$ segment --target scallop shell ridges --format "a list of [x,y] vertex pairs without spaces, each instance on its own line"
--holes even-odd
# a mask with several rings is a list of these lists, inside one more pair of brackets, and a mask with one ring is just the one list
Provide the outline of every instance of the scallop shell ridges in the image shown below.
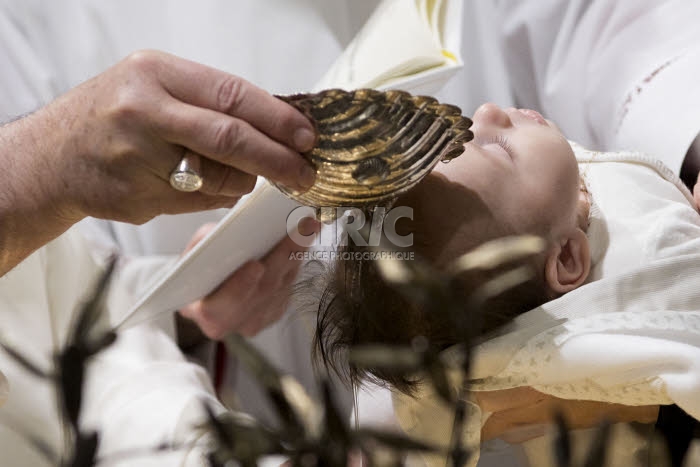
[[316,167],[317,177],[314,186],[302,194],[278,185],[279,190],[302,204],[318,208],[348,206],[370,209],[374,206],[390,205],[396,197],[412,187],[428,174],[438,161],[447,161],[461,154],[465,143],[472,139],[471,120],[461,115],[461,110],[456,106],[440,103],[432,97],[415,96],[403,91],[379,91],[368,89],[349,91],[333,89],[313,94],[301,94],[278,97],[304,113],[315,125],[318,133],[317,145],[304,156]]

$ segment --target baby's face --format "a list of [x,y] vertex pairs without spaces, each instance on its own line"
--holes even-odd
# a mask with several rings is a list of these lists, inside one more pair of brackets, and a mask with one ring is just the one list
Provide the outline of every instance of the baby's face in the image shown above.
[[485,241],[505,235],[529,233],[555,238],[577,223],[576,215],[579,192],[579,177],[577,164],[572,149],[560,131],[535,112],[500,108],[492,104],[485,104],[476,111],[473,118],[474,140],[466,145],[464,153],[447,164],[439,164],[421,183],[398,200],[396,205],[406,205],[414,208],[414,220],[406,223],[406,232],[415,232],[415,245],[420,253],[441,265]]
[[439,164],[433,171],[472,191],[490,212],[495,221],[507,226],[515,232],[530,231],[537,226],[543,226],[553,233],[564,223],[568,223],[575,217],[579,186],[578,166],[572,149],[561,132],[538,113],[530,110],[502,109],[493,104],[484,104],[474,113],[472,130],[476,136],[473,141],[465,145],[465,152],[448,164]]

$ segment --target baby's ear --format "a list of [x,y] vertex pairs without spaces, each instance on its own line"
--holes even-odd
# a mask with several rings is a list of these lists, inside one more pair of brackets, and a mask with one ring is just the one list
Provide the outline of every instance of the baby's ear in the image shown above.
[[566,293],[579,287],[586,279],[590,271],[590,250],[587,236],[583,230],[577,228],[561,239],[559,243],[549,249],[545,265],[545,278],[550,289],[558,295]]

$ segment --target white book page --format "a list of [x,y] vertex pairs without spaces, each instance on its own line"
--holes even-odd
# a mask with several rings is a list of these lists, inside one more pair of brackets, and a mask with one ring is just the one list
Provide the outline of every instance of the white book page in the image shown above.
[[463,35],[462,30],[463,4],[461,0],[438,0],[434,12],[436,19],[437,28],[444,53],[451,55],[454,62],[460,66],[463,65],[461,54],[462,39]]
[[[402,89],[413,93],[430,95],[438,92],[463,65],[461,57],[462,11],[462,0],[390,0],[382,3],[377,9],[365,27],[377,28],[373,34],[364,37],[372,37],[375,43],[366,42],[362,48],[358,48],[356,40],[352,42],[318,84],[314,87],[314,91],[338,87],[346,89],[354,89],[368,87],[379,89]],[[400,74],[392,76],[382,73],[387,67],[377,67],[373,75],[370,71],[361,74],[354,71],[376,59],[363,57],[363,53],[376,58],[376,49],[385,46],[385,42],[394,40],[390,33],[400,24],[395,17],[386,16],[390,6],[397,1],[401,2],[402,11],[410,11],[415,4],[415,14],[408,14],[416,21],[421,21],[425,32],[423,45],[418,48],[416,53],[428,49],[433,49],[433,66],[424,69],[402,70]],[[383,22],[391,23],[391,25],[380,29]],[[401,47],[406,47],[412,42],[402,42]],[[427,35],[432,45],[428,46]],[[427,10],[430,5],[432,10]]]
[[365,25],[348,47],[318,84],[316,89],[335,87],[350,89],[360,87],[377,87],[387,80],[401,76],[415,73],[445,64],[446,60],[429,24],[429,18],[421,15],[415,1],[409,0],[384,0],[377,8]]
[[420,14],[428,24],[431,30],[436,46],[440,49],[444,49],[444,42],[442,36],[442,18],[441,16],[442,12],[443,0],[416,0]]

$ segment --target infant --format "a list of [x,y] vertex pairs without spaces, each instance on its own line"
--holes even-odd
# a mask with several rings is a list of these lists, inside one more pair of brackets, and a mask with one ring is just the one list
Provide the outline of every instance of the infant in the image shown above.
[[[465,145],[464,154],[447,164],[440,164],[417,186],[398,200],[395,206],[407,206],[413,209],[413,220],[398,221],[396,229],[401,235],[413,234],[413,252],[440,270],[454,259],[486,241],[509,235],[535,234],[545,239],[546,249],[531,260],[534,274],[531,280],[485,303],[479,333],[486,333],[499,327],[514,317],[576,288],[586,280],[590,270],[590,255],[586,231],[590,204],[587,193],[583,189],[577,163],[571,146],[555,125],[533,110],[502,109],[492,104],[484,104],[473,115],[475,140]],[[437,351],[462,341],[454,325],[442,315],[428,312],[422,306],[411,303],[383,282],[373,261],[338,261],[334,266],[329,284],[319,309],[316,348],[325,364],[337,368],[343,368],[340,351],[352,345],[372,343],[409,344],[415,336],[424,335]],[[355,383],[368,376],[409,393],[414,383],[406,377],[376,369],[363,370],[348,368],[351,380]],[[486,273],[460,276],[460,284],[465,293],[484,280]],[[347,249],[362,250],[357,245]]]
[[[489,240],[509,235],[534,234],[545,239],[546,249],[529,260],[535,276],[528,282],[484,303],[479,316],[464,314],[473,332],[490,335],[488,340],[476,347],[470,377],[470,389],[488,391],[526,386],[557,398],[646,406],[675,404],[696,419],[700,418],[700,312],[696,303],[700,303],[700,219],[691,193],[667,167],[649,156],[634,152],[597,153],[568,142],[553,124],[531,110],[504,109],[486,103],[473,116],[475,140],[465,146],[465,152],[447,165],[439,164],[426,179],[396,202],[413,209],[413,219],[396,225],[398,235],[413,234],[413,252],[439,270],[464,253]],[[349,346],[372,343],[407,345],[418,335],[426,336],[435,351],[463,341],[463,335],[437,304],[412,302],[383,282],[375,262],[366,260],[334,262],[319,307],[316,348],[324,364],[347,373],[354,384],[367,379],[395,388],[394,405],[399,424],[409,435],[441,444],[449,440],[452,413],[427,386],[414,379],[378,368],[360,369],[346,365],[344,352]],[[613,444],[612,465],[635,465],[647,442],[624,431],[627,441]],[[461,274],[458,283],[467,300],[470,290],[502,271]],[[543,460],[549,442],[539,438],[525,448],[534,465],[553,465],[553,459]],[[473,414],[464,440],[468,445],[478,444],[481,416]],[[443,459],[430,461],[427,465],[445,465]],[[349,245],[347,249],[362,252],[364,247]]]

